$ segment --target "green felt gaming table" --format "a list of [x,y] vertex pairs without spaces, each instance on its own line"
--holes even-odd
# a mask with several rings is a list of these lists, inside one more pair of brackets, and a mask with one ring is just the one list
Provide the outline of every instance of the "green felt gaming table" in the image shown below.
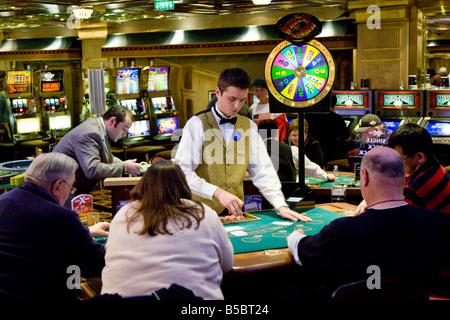
[[343,217],[344,215],[317,207],[311,208],[296,209],[297,212],[302,213],[313,220],[309,222],[295,222],[281,218],[274,210],[266,210],[253,213],[251,215],[257,219],[234,223],[228,223],[224,225],[226,231],[231,242],[232,242],[235,254],[265,250],[277,249],[286,247],[286,237],[295,230],[301,228],[307,236],[316,234],[325,226],[335,219]]
[[325,188],[330,188],[330,189],[337,185],[341,185],[347,188],[355,189],[359,190],[360,186],[359,181],[354,181],[354,176],[353,174],[351,175],[338,175],[336,181],[330,181],[318,179],[306,176],[305,179],[305,184],[306,184],[312,188],[316,188],[315,187],[324,189]]
[[353,173],[347,172],[341,172],[336,181],[332,181],[322,180],[306,176],[305,179],[305,183],[313,192],[316,203],[327,203],[332,201],[331,196],[333,187],[339,186],[345,189],[345,202],[357,205],[362,201],[362,198],[360,186],[360,181],[355,181]]
[[307,208],[298,208],[297,212],[303,212],[313,220],[307,223],[298,221],[294,223],[278,216],[274,210],[268,210],[250,213],[261,220],[234,223],[224,225],[234,248],[234,262],[233,269],[237,271],[250,271],[277,267],[294,263],[293,257],[287,246],[287,241],[286,237],[297,228],[302,228],[306,235],[313,235],[319,232],[326,225],[336,219],[352,214],[356,207],[355,205],[341,202],[329,203],[317,204],[313,207]]

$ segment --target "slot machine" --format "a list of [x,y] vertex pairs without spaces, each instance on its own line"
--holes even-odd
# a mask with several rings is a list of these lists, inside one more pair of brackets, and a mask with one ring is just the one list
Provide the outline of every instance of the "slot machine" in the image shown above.
[[148,118],[148,113],[145,107],[141,91],[142,78],[141,77],[141,68],[137,67],[132,67],[128,68],[117,68],[116,90],[116,94],[119,104],[120,104],[126,107],[131,111],[133,115],[135,120],[138,120]]
[[424,117],[420,124],[423,127],[430,133],[433,141],[433,153],[443,166],[447,166],[450,165],[450,90],[426,90],[426,117]]
[[400,125],[410,122],[419,124],[425,114],[424,111],[424,90],[411,90],[391,91],[375,90],[375,98],[374,113],[379,116],[383,124],[389,129],[393,131]]
[[148,71],[148,76],[147,89],[150,109],[152,114],[151,118],[153,127],[155,131],[154,132],[153,140],[160,141],[170,141],[173,132],[179,129],[178,113],[174,104],[173,98],[170,94],[169,79],[169,74],[170,70],[169,67],[150,67]]
[[68,107],[64,89],[64,74],[63,70],[42,70],[40,74],[40,97],[39,101],[43,118],[43,126],[48,136],[54,136],[54,138],[59,139],[72,128],[71,114]]
[[336,98],[336,104],[334,108],[335,112],[343,117],[349,132],[353,135],[355,131],[359,126],[359,120],[366,114],[372,112],[372,91],[368,90],[359,90],[361,91],[353,90],[346,91],[342,90],[333,90],[332,93]]
[[42,130],[42,125],[41,116],[37,109],[33,93],[33,74],[31,70],[18,71],[15,70],[11,71],[7,71],[7,102],[13,117],[13,122],[11,125],[14,143],[30,140],[42,139],[40,133]]
[[129,148],[148,143],[151,135],[151,125],[148,111],[144,102],[143,92],[140,87],[143,85],[142,74],[142,69],[139,67],[132,67],[128,68],[117,68],[116,89],[116,95],[119,104],[125,106],[132,112],[134,119],[133,125],[126,138],[120,140],[118,144],[126,148]]

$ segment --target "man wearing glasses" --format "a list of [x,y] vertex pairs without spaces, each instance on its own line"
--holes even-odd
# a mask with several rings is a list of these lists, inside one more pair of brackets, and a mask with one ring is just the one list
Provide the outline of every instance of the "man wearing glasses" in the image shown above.
[[92,237],[102,237],[108,235],[109,223],[105,222],[98,223],[88,228],[81,223],[75,212],[62,206],[74,189],[75,173],[78,166],[75,160],[61,153],[52,152],[39,155],[31,164],[25,173],[25,181],[23,185],[5,193],[0,196],[0,296],[3,302],[8,298],[24,300],[37,300],[46,299],[57,300],[76,299],[77,295],[72,286],[68,284],[73,272],[69,272],[69,267],[78,268],[81,277],[99,277],[103,268],[105,251],[103,245],[94,241]]
[[[406,181],[404,189],[404,199],[409,204],[418,207],[437,210],[445,213],[450,214],[450,175],[434,156],[432,152],[433,144],[431,136],[426,129],[414,123],[407,123],[397,128],[388,140],[388,146],[397,151],[404,160],[406,176]],[[364,200],[358,207],[357,213],[361,213],[365,208]]]
[[[123,161],[112,155],[110,141],[116,142],[120,139],[126,137],[133,121],[133,117],[130,111],[124,106],[118,105],[107,110],[102,118],[89,118],[66,134],[58,143],[53,151],[65,154],[77,161],[79,167],[75,173],[76,180],[75,182],[76,194],[89,194],[98,181],[102,180],[108,177],[115,177],[120,176],[124,173],[136,176],[140,174],[140,168],[135,159]],[[68,201],[65,205],[70,208],[71,196]]]

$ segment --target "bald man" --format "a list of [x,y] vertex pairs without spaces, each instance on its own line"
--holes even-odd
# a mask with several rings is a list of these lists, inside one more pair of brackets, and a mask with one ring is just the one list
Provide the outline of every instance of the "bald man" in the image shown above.
[[307,270],[313,270],[327,276],[324,284],[330,293],[340,285],[370,278],[367,269],[373,265],[382,277],[393,278],[405,277],[409,279],[432,281],[436,280],[442,271],[450,267],[450,217],[442,212],[409,206],[403,199],[403,189],[405,182],[405,172],[403,159],[394,149],[381,147],[369,151],[361,161],[361,193],[368,206],[364,213],[354,217],[343,217],[332,222],[323,228],[321,232],[313,236],[306,236],[300,228],[288,237],[288,244],[297,264],[301,265]]

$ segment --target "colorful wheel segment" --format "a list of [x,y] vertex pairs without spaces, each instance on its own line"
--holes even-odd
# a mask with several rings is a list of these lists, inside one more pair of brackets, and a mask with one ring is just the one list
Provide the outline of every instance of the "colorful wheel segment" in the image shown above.
[[335,67],[333,58],[327,48],[315,39],[298,46],[287,41],[283,41],[273,49],[266,62],[265,71],[265,76],[268,87],[273,96],[279,101],[289,107],[300,108],[312,106],[324,98],[332,88],[335,76]]

